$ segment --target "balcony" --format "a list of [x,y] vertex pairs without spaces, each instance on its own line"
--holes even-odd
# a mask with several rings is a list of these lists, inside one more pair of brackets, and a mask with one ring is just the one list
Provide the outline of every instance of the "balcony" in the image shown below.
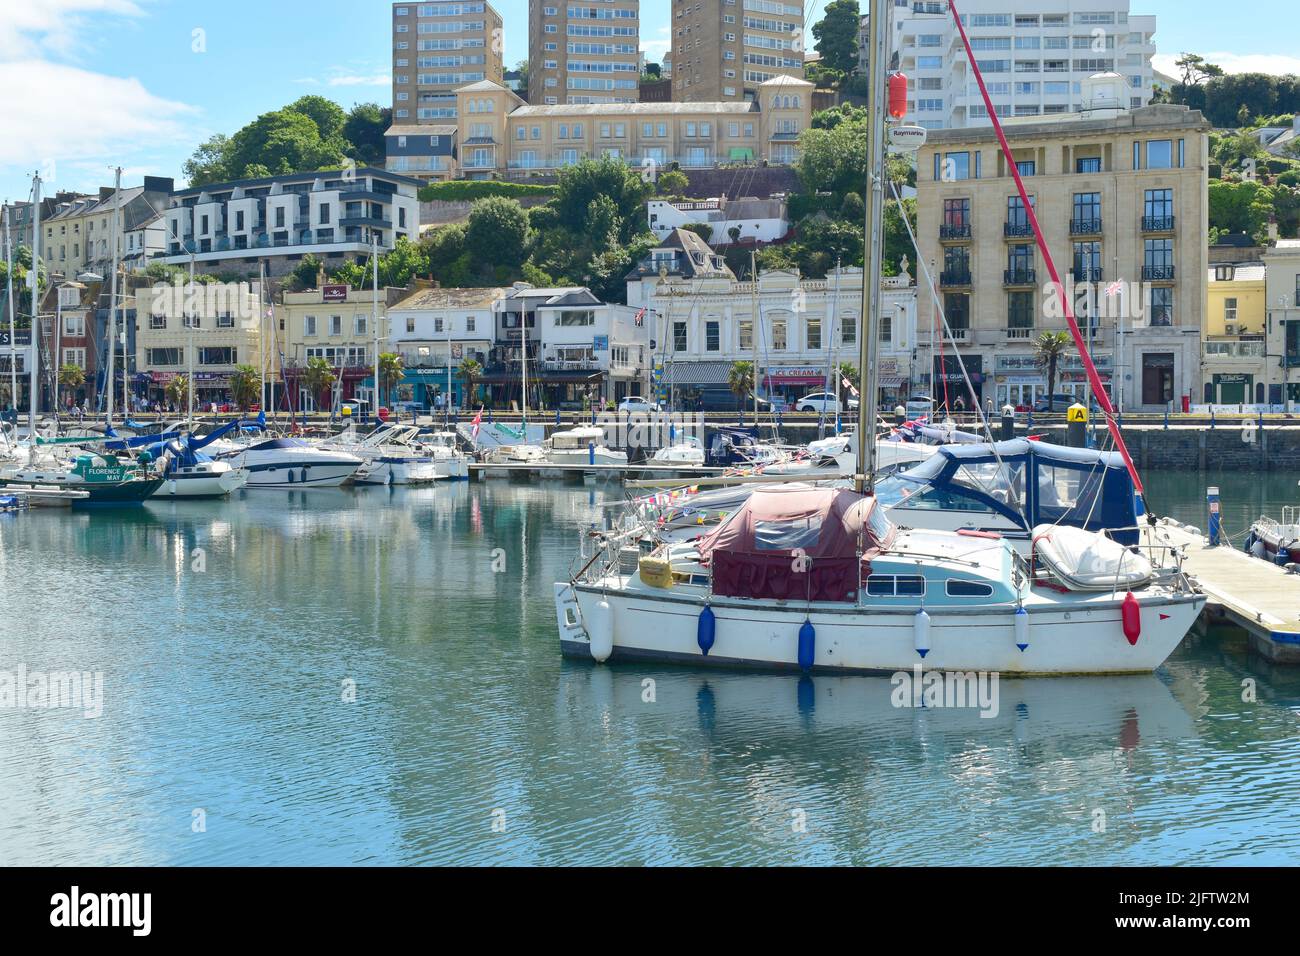
[[1103,281],[1104,274],[1104,270],[1100,268],[1086,269],[1078,269],[1072,273],[1076,282],[1088,282],[1099,283]]
[[1025,269],[1008,269],[1004,271],[1004,285],[1011,286],[1030,286],[1036,284],[1036,272],[1033,268]]
[[1173,281],[1175,278],[1175,267],[1171,265],[1144,265],[1142,269],[1142,279],[1145,281]]
[[1141,230],[1144,232],[1173,232],[1175,228],[1175,216],[1143,216],[1141,220]]
[[1010,327],[1006,329],[1006,338],[1009,340],[1030,340],[1033,336],[1034,330],[1032,326],[1026,327]]
[[940,226],[940,240],[968,240],[972,238],[972,232],[970,224],[944,224]]
[[970,286],[972,279],[970,269],[954,269],[952,270],[945,270],[940,273],[940,287],[955,287]]
[[1075,236],[1100,235],[1103,230],[1103,221],[1099,218],[1094,219],[1072,219],[1070,225],[1070,234]]
[[1033,229],[1029,223],[1009,223],[1004,223],[1004,237],[1009,238],[1033,237]]

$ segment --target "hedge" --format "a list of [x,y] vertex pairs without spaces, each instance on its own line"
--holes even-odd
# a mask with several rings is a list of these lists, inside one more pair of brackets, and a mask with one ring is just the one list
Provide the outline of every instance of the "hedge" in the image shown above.
[[430,184],[419,190],[419,199],[423,202],[439,201],[454,202],[472,201],[477,199],[498,196],[517,198],[528,196],[553,196],[557,190],[556,185],[545,185],[487,180],[455,180]]

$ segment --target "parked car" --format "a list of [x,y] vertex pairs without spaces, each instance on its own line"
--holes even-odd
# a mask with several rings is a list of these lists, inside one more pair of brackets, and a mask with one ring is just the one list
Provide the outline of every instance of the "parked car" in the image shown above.
[[[816,412],[826,414],[842,413],[845,409],[843,403],[831,392],[820,392],[807,395],[797,401],[794,411],[801,412]],[[850,397],[847,404],[849,410],[857,408],[859,403],[857,399]]]
[[620,413],[625,413],[638,412],[642,413],[657,412],[661,410],[660,405],[651,401],[643,396],[628,396],[619,403],[617,408]]
[[[1070,394],[1055,394],[1052,398],[1052,413],[1063,413],[1071,406],[1080,401],[1077,396]],[[1045,413],[1049,411],[1049,397],[1045,395],[1036,400],[1032,410],[1037,413]],[[1098,406],[1094,398],[1089,397],[1086,403],[1091,410],[1097,410]]]

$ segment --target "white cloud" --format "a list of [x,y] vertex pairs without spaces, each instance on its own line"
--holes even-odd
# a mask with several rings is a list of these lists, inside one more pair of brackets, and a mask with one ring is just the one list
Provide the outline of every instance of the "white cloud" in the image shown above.
[[330,87],[375,86],[392,86],[392,74],[384,73],[368,75],[342,74],[329,77],[326,82]]
[[6,0],[0,7],[0,59],[13,59],[53,53],[66,54],[78,48],[88,34],[85,30],[86,15],[105,14],[124,16],[141,16],[144,12],[135,0],[40,0],[34,3],[23,0]]
[[651,40],[643,39],[641,43],[642,50],[646,55],[647,62],[659,62],[671,49],[670,27],[660,27],[657,31],[659,38]]
[[6,98],[4,137],[0,137],[0,166],[74,165],[100,159],[106,164],[120,151],[147,152],[154,146],[170,148],[176,137],[184,135],[179,121],[194,112],[191,106],[154,96],[137,79],[113,77],[42,60],[0,61],[0,88],[15,91]]
[[[1300,75],[1300,57],[1278,54],[1239,54],[1224,52],[1214,52],[1204,54],[1205,61],[1219,66],[1230,74],[1254,72],[1276,75],[1295,74]],[[1153,68],[1170,76],[1181,80],[1182,71],[1174,64],[1182,54],[1157,54],[1152,57]]]

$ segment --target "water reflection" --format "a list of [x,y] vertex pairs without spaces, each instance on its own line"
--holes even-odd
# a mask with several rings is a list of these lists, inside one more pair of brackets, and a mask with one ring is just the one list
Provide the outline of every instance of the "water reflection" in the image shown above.
[[[1200,632],[1156,676],[1001,681],[996,718],[965,710],[895,708],[888,678],[774,676],[661,667],[601,667],[559,659],[550,584],[570,569],[579,532],[603,518],[618,489],[493,482],[430,488],[248,492],[229,502],[162,502],[128,512],[42,513],[0,523],[0,667],[103,669],[106,715],[90,722],[67,713],[0,710],[0,844],[10,862],[127,863],[1092,863],[1294,862],[1300,827],[1290,809],[1300,797],[1300,673],[1262,665],[1233,633]],[[190,832],[195,807],[207,812],[207,833]],[[344,702],[345,681],[356,687],[356,703]]]

